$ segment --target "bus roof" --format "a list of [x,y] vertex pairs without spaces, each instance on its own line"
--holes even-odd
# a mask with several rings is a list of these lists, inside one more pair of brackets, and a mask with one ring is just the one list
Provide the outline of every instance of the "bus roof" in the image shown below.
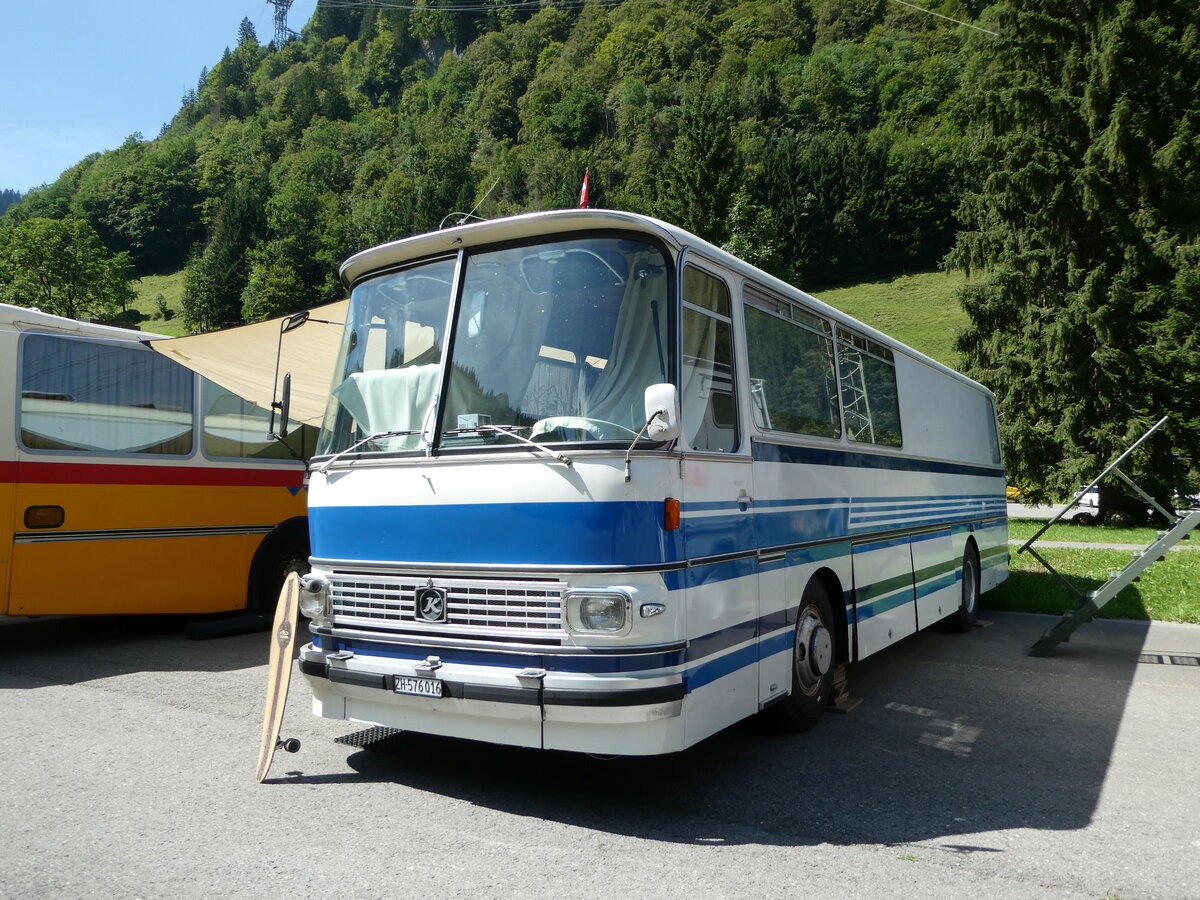
[[970,384],[991,396],[991,391],[977,382],[784,281],[683,229],[652,217],[623,211],[590,209],[570,209],[532,213],[467,224],[402,239],[362,251],[348,258],[340,269],[341,279],[348,289],[373,272],[410,261],[480,245],[533,238],[547,233],[612,229],[639,231],[657,237],[678,252],[686,248],[740,275],[786,296],[799,299],[814,311],[935,369]]
[[136,342],[163,339],[165,335],[142,332],[131,329],[82,321],[45,313],[37,310],[0,303],[0,330],[27,331],[66,334],[103,339]]

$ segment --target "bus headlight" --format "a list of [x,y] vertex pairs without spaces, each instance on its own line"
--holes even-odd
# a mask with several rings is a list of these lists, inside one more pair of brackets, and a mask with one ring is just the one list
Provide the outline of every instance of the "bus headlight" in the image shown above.
[[315,624],[320,625],[327,624],[330,612],[330,583],[320,576],[309,574],[302,577],[300,597],[298,603],[298,611]]
[[564,602],[568,627],[573,631],[584,633],[617,634],[623,633],[629,628],[631,600],[626,593],[614,591],[570,591],[565,595]]

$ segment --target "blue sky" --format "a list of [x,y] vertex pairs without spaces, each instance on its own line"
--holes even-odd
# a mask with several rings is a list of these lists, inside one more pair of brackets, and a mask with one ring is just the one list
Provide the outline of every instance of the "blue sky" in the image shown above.
[[[118,147],[134,131],[153,139],[178,110],[185,91],[196,86],[201,70],[218,62],[225,48],[234,46],[242,18],[250,18],[261,43],[267,43],[274,35],[274,6],[261,0],[0,0],[0,179],[0,187],[25,192],[38,185],[53,182],[65,170],[91,152]],[[314,11],[318,0],[295,0],[288,14],[288,26],[299,32]]]

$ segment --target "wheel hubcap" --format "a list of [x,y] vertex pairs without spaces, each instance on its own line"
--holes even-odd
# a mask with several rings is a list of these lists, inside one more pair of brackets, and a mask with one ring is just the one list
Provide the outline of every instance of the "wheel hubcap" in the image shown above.
[[795,658],[795,672],[798,685],[807,694],[812,694],[817,690],[823,677],[830,671],[833,659],[833,648],[831,634],[825,626],[816,610],[812,607],[807,607],[801,615],[797,630]]

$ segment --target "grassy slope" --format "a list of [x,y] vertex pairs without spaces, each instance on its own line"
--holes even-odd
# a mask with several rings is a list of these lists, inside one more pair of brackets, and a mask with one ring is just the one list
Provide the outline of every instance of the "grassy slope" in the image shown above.
[[[135,321],[142,331],[177,336],[185,333],[181,312],[181,300],[183,288],[183,270],[174,273],[144,276],[133,284],[137,296],[130,308],[136,312]],[[157,297],[161,294],[173,316],[164,320],[158,311]]]
[[[1200,551],[1184,550],[1170,553],[1143,573],[1140,581],[1126,588],[1099,611],[1098,617],[1105,618],[1149,619],[1200,624],[1200,600],[1194,587],[1200,580]],[[1025,554],[1012,558],[1009,581],[982,597],[983,606],[993,609],[1054,614],[1059,614],[1078,607],[1080,601],[1034,559]],[[1131,551],[1055,548],[1045,548],[1038,551],[1080,591],[1085,593],[1101,586],[1111,572],[1119,570],[1131,560]]]
[[967,324],[966,316],[955,298],[955,291],[967,282],[964,274],[935,272],[899,276],[890,280],[824,290],[813,294],[821,300],[953,368],[958,368],[959,357],[954,345],[956,336]]

